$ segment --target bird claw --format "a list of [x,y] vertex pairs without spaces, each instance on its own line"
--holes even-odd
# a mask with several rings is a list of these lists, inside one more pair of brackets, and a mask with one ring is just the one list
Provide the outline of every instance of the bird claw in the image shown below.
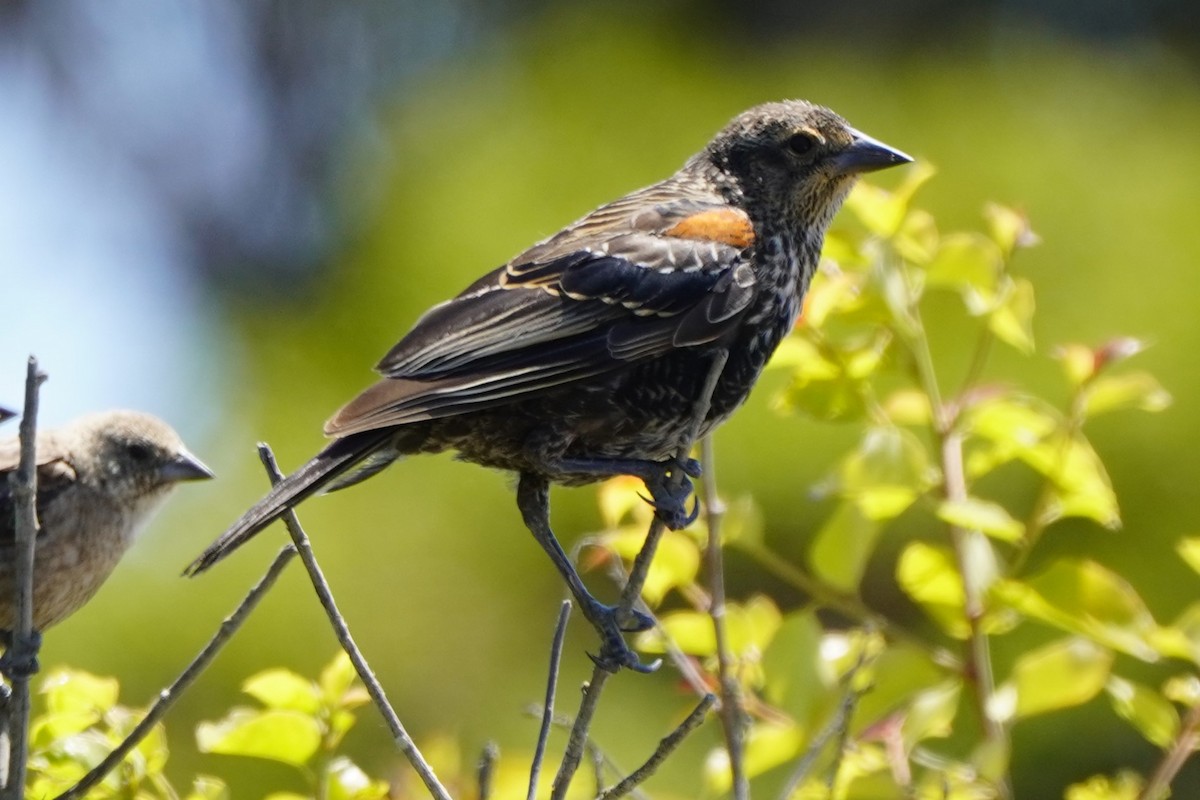
[[616,607],[597,603],[585,614],[601,638],[601,648],[598,655],[588,654],[589,658],[600,668],[614,674],[622,668],[645,674],[656,671],[661,665],[661,658],[647,664],[641,662],[638,656],[626,643],[622,634],[640,632],[651,628],[655,625],[653,617],[631,608],[624,619],[618,619]]
[[[692,524],[699,517],[700,507],[698,499],[694,499],[693,507],[689,512],[686,506],[687,500],[693,491],[693,484],[689,477],[681,477],[678,487],[671,487],[665,477],[656,481],[647,481],[646,485],[651,494],[650,498],[638,495],[655,509],[655,514],[670,530],[681,530]],[[690,458],[687,464],[680,465],[685,474],[694,477],[699,477],[700,464]]]

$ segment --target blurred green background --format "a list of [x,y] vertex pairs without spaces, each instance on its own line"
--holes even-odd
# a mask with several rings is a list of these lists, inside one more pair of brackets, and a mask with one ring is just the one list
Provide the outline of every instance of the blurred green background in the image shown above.
[[[322,420],[372,379],[371,366],[427,307],[598,204],[671,173],[734,113],[761,101],[798,96],[831,106],[864,131],[936,165],[940,173],[919,198],[944,231],[974,225],[987,199],[1024,208],[1044,241],[1015,264],[1038,289],[1037,358],[998,352],[992,370],[1057,399],[1064,395],[1051,345],[1131,333],[1154,343],[1142,359],[1177,399],[1165,414],[1104,417],[1091,431],[1121,499],[1125,529],[1116,534],[1069,522],[1053,529],[1039,553],[1086,552],[1152,589],[1150,607],[1166,619],[1195,597],[1200,583],[1170,552],[1175,539],[1200,529],[1195,487],[1200,439],[1197,188],[1200,184],[1200,40],[1190,4],[850,3],[836,9],[805,5],[464,3],[341,6],[280,2],[239,11],[233,5],[121,6],[114,22],[76,2],[51,10],[18,2],[0,12],[12,75],[0,104],[25,115],[0,125],[1,160],[0,284],[11,299],[2,321],[0,401],[17,406],[25,353],[42,357],[48,424],[105,404],[144,407],[170,420],[221,479],[182,490],[91,605],[48,635],[43,659],[121,678],[125,703],[145,703],[215,630],[287,537],[274,528],[208,575],[184,581],[178,571],[266,488],[253,443],[268,440],[287,469],[320,448]],[[301,515],[353,630],[412,733],[456,735],[470,760],[489,737],[514,756],[531,748],[536,726],[521,710],[540,698],[548,639],[563,586],[520,522],[508,477],[440,457],[422,457],[350,491],[305,504]],[[297,784],[283,767],[196,754],[191,729],[237,702],[240,679],[277,664],[315,675],[337,646],[297,566],[168,721],[175,777],[205,771],[230,777],[236,798]],[[754,495],[773,546],[798,558],[828,508],[808,495],[855,431],[773,414],[771,377],[717,437],[719,483],[729,496]],[[1156,751],[1103,711],[1078,709],[1014,730],[1017,797],[1060,796],[1062,785],[1100,771],[1154,763]],[[624,764],[639,761],[689,701],[673,673],[614,680],[595,734]],[[600,526],[593,491],[555,490],[555,526],[568,542]],[[367,713],[349,745],[371,773],[387,774],[396,760],[383,726]],[[709,729],[650,788],[699,786],[690,764],[717,740]],[[592,633],[573,623],[567,648],[564,691],[584,677]],[[948,364],[964,358],[950,305],[930,326]],[[71,190],[61,164],[84,164],[106,191]],[[759,589],[757,574],[734,560],[733,596]],[[874,602],[888,605],[890,564],[879,563]],[[1185,770],[1177,797],[1200,791],[1200,770]],[[1033,498],[1033,482],[1005,487],[1009,499]],[[39,119],[59,123],[39,139]],[[91,43],[77,54],[72,34]]]

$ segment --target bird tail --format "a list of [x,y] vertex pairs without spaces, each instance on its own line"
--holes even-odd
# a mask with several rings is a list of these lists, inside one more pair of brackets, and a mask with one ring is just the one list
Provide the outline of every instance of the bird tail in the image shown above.
[[[395,435],[395,430],[374,430],[339,438],[331,443],[303,466],[277,483],[268,494],[244,514],[183,571],[185,576],[193,576],[203,572],[250,539],[297,504],[320,491],[386,446]],[[358,478],[340,482],[343,487],[362,478]],[[389,463],[400,453],[392,451]],[[377,466],[370,474],[381,468]]]

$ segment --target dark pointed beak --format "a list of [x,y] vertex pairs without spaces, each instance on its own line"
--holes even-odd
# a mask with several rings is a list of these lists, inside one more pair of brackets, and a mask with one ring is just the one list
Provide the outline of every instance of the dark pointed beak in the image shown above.
[[187,450],[183,450],[160,467],[160,477],[166,482],[173,482],[212,479],[215,475],[209,468],[195,456]]
[[850,175],[874,171],[898,165],[912,162],[913,158],[901,151],[883,143],[852,128],[854,138],[849,147],[837,154],[832,159],[838,174]]
[[3,407],[0,407],[0,424],[8,420],[17,416],[16,412],[15,412]]

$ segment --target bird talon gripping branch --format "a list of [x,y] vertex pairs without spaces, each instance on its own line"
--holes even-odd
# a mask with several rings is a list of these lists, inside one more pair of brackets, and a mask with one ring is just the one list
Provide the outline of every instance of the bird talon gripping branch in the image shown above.
[[[548,527],[548,483],[580,484],[623,473],[645,478],[659,513],[671,527],[682,527],[696,515],[685,510],[687,492],[657,492],[651,468],[719,425],[743,402],[775,348],[793,326],[818,260],[827,226],[859,174],[907,162],[908,156],[861,133],[832,111],[800,100],[757,106],[736,117],[674,175],[597,209],[472,283],[463,293],[430,309],[377,366],[384,377],[337,412],[324,429],[334,441],[247,512],[187,568],[191,575],[212,565],[292,507],[327,486],[342,487],[374,474],[401,455],[456,450],[462,459],[518,472],[518,504],[527,525],[554,562],[582,607],[591,597]],[[593,619],[603,643],[601,660],[638,669],[621,637]],[[698,462],[669,463],[693,479],[701,474]]]

